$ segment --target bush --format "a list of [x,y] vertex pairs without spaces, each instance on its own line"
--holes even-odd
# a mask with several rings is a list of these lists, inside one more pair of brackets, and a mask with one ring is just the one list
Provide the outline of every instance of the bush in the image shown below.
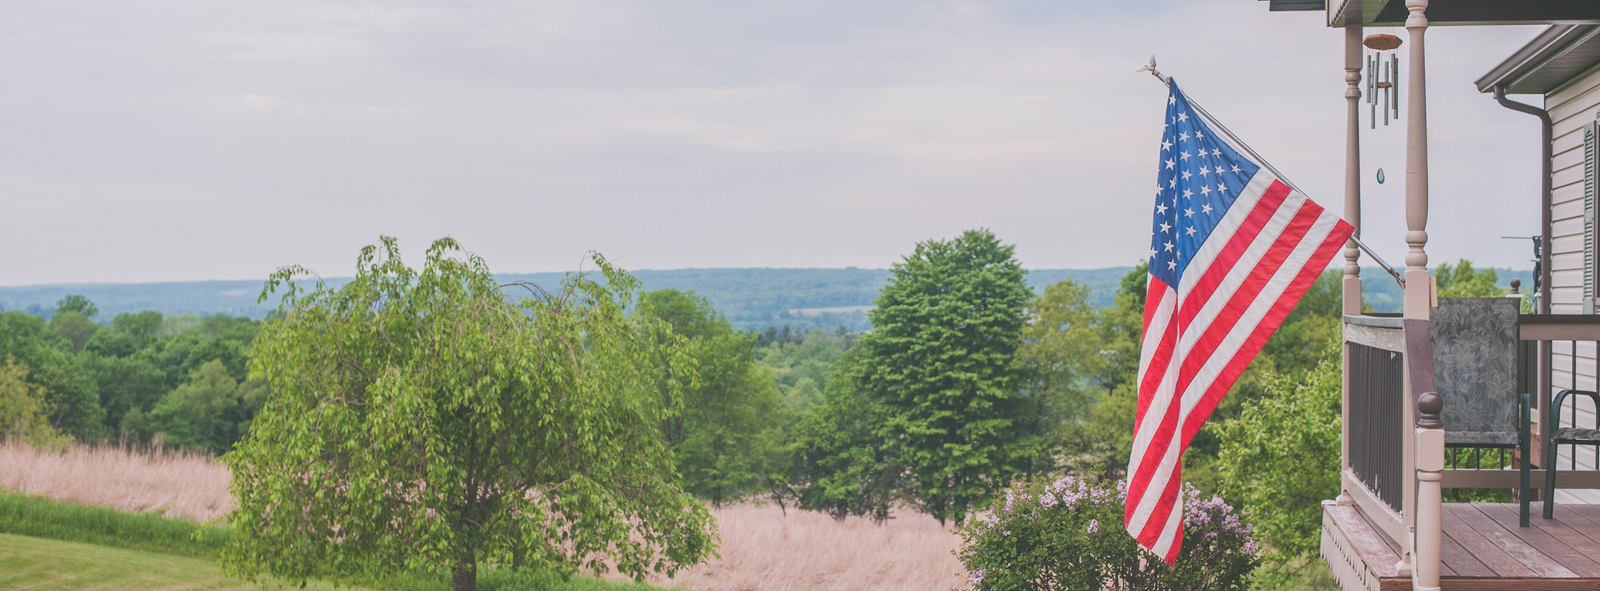
[[105,508],[79,505],[0,490],[0,533],[21,535],[93,544],[135,550],[204,558],[216,558],[229,535],[229,530],[182,519],[167,518],[155,513],[128,513]]
[[1257,549],[1246,525],[1221,498],[1200,499],[1200,492],[1186,485],[1183,545],[1175,568],[1140,547],[1123,528],[1124,496],[1121,486],[1069,477],[1053,481],[1037,480],[1010,488],[988,508],[988,512],[959,530],[963,543],[958,555],[968,569],[975,590],[1101,589],[1176,590],[1242,590],[1248,588],[1248,577],[1258,564]]

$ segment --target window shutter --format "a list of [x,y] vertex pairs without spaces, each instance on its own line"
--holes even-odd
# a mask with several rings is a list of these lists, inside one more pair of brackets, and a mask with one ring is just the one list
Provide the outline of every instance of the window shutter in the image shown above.
[[1597,122],[1591,121],[1583,127],[1584,143],[1584,214],[1583,276],[1583,288],[1582,311],[1585,315],[1595,313],[1597,265],[1596,237],[1597,166],[1597,152],[1600,152],[1600,128],[1597,128]]

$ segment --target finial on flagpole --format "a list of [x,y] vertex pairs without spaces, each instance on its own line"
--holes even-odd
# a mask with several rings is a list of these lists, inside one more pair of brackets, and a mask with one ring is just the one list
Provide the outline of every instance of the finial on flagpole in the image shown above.
[[1164,83],[1169,83],[1169,78],[1161,74],[1157,69],[1157,65],[1155,57],[1151,55],[1148,65],[1139,68],[1136,72],[1149,72],[1156,78]]

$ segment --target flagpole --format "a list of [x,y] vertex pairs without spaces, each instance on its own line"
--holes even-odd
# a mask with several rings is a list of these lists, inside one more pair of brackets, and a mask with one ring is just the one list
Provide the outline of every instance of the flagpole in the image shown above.
[[[1186,96],[1187,103],[1212,123],[1233,141],[1293,190],[1305,195],[1295,184],[1263,158],[1194,100]],[[1405,281],[1399,272],[1387,263],[1352,233],[1349,239],[1372,258],[1395,279],[1403,290],[1405,286]],[[1148,72],[1165,84],[1170,85],[1170,77],[1164,76],[1157,70],[1154,56],[1152,56],[1148,64],[1135,71],[1140,72]]]

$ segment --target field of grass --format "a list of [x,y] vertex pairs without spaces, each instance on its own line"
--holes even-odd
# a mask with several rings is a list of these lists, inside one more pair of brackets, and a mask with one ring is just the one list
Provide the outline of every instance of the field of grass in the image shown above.
[[0,443],[0,488],[67,502],[133,512],[150,512],[202,522],[219,517],[231,509],[232,503],[228,488],[231,477],[226,469],[209,456],[191,453],[152,454],[118,447],[94,447],[75,444],[64,452],[41,451],[29,446]]
[[[952,552],[959,538],[931,518],[915,513],[900,514],[881,527],[861,518],[836,521],[819,514],[766,506],[735,505],[714,509],[721,537],[721,558],[679,574],[675,579],[653,578],[652,585],[709,591],[844,589],[870,591],[944,590],[965,585],[966,575]],[[218,517],[230,507],[227,471],[210,458],[198,455],[154,455],[113,448],[74,447],[62,453],[0,443],[0,486],[59,501],[126,511],[163,511],[166,516],[200,520]],[[24,516],[4,517],[6,502],[16,503],[16,513],[24,513],[29,505],[49,502],[13,495],[0,495],[0,532],[31,533],[48,537],[126,545],[139,542],[141,534],[128,533],[133,520],[158,518],[71,506],[47,508],[51,516],[29,530],[8,530],[30,523]],[[565,588],[578,589],[597,582],[576,579]],[[481,588],[488,590],[499,574],[483,577]],[[145,536],[158,541],[172,539],[164,534]],[[399,580],[396,586],[412,588]],[[134,546],[145,550],[159,546]]]
[[[53,540],[0,535],[0,589],[256,589],[222,577],[213,559],[227,536],[226,529],[134,511],[164,510],[167,517],[216,517],[229,506],[226,471],[209,457],[194,455],[152,455],[117,449],[76,447],[65,452],[40,452],[24,447],[0,444],[0,534],[24,534]],[[732,505],[714,509],[721,539],[720,558],[678,574],[676,578],[656,577],[649,581],[655,587],[583,578],[563,582],[544,576],[486,570],[480,575],[481,590],[592,591],[642,591],[670,587],[702,591],[749,591],[849,590],[882,591],[943,590],[966,587],[966,573],[953,554],[959,539],[928,516],[903,512],[882,526],[860,519],[834,520],[820,514],[770,506]],[[1282,591],[1322,591],[1335,587],[1320,560]],[[447,581],[400,577],[368,587],[401,591],[445,591]],[[206,531],[198,541],[189,536],[199,527]],[[26,490],[31,496],[5,492],[6,488]]]
[[[213,560],[0,533],[0,588],[22,590],[68,590],[111,589],[132,591],[151,590],[229,590],[262,589],[262,584],[251,584],[224,576]],[[331,585],[310,581],[306,589],[333,589]],[[287,588],[282,585],[269,585],[268,588]]]
[[0,533],[12,534],[192,557],[215,559],[227,538],[227,530],[182,519],[166,518],[154,513],[128,513],[106,508],[74,504],[0,490]]

